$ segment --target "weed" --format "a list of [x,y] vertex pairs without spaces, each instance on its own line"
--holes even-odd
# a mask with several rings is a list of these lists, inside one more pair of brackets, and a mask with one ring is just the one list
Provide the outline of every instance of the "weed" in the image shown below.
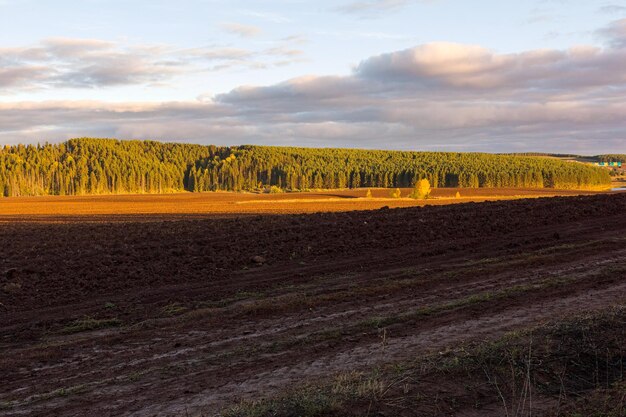
[[322,390],[311,389],[294,392],[282,398],[275,400],[252,402],[242,402],[241,404],[223,412],[223,417],[252,417],[275,416],[287,416],[312,417],[333,412],[336,408],[335,402],[328,393]]
[[137,371],[129,374],[128,377],[127,377],[129,381],[135,382],[139,380],[143,377],[144,373],[139,371]]
[[89,317],[84,317],[86,318],[79,319],[75,321],[69,325],[63,328],[62,333],[70,334],[93,330],[113,327],[117,327],[121,325],[121,321],[117,318],[109,319],[96,319]]
[[17,282],[9,282],[11,283],[4,284],[2,287],[2,291],[8,294],[15,294],[20,292],[22,288],[21,284]]
[[178,303],[170,303],[162,308],[163,315],[164,314],[170,316],[178,315],[188,310],[187,309],[187,308],[183,306]]

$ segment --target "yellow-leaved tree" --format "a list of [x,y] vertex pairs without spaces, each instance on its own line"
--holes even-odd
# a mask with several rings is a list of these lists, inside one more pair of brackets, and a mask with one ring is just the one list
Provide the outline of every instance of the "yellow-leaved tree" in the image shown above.
[[430,197],[431,189],[430,183],[428,179],[422,179],[417,181],[414,189],[410,196],[411,198],[416,199],[426,199]]

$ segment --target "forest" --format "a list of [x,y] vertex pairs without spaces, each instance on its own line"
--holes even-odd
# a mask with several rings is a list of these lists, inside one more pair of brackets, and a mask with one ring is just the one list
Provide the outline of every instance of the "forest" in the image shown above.
[[600,162],[619,162],[626,163],[626,154],[607,154],[603,155],[598,155],[593,158],[597,159]]
[[57,144],[6,146],[0,149],[0,191],[3,196],[74,195],[124,193],[161,193],[183,191],[251,191],[273,186],[292,191],[370,187],[411,187],[421,179],[428,179],[433,187],[522,187],[566,189],[608,187],[611,178],[606,170],[583,164],[542,157],[469,153],[395,151],[257,146],[251,145],[224,147],[150,141],[80,138]]

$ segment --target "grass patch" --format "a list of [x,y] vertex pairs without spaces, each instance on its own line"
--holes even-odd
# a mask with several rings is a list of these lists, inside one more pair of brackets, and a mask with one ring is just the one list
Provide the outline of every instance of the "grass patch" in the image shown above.
[[278,416],[288,416],[311,417],[318,416],[332,412],[337,410],[335,401],[328,393],[323,390],[318,390],[312,389],[294,392],[282,398],[270,401],[250,402],[243,402],[220,415],[226,417],[255,417]]
[[[328,380],[295,388],[277,397],[251,402],[246,402],[222,411],[221,417],[258,417],[263,416],[286,417],[300,416],[313,417],[335,415],[350,416],[373,415],[403,415],[410,409],[409,415],[452,415],[460,411],[501,410],[501,416],[528,415],[529,410],[542,411],[541,415],[573,417],[591,416],[606,417],[623,417],[626,413],[626,382],[624,372],[626,336],[626,307],[619,307],[598,315],[580,317],[506,335],[495,342],[467,344],[454,350],[362,373],[357,372],[345,373]],[[552,409],[536,408],[543,400],[551,401]]]
[[13,407],[13,405],[11,402],[5,401],[0,401],[0,410],[5,410],[9,409]]
[[188,310],[187,307],[185,307],[178,303],[170,303],[162,308],[161,310],[163,314],[170,316],[178,315],[183,313]]
[[89,317],[84,317],[86,318],[79,319],[73,322],[67,326],[62,329],[62,332],[66,334],[70,334],[106,328],[114,327],[118,327],[122,324],[120,320],[116,318],[108,319],[96,319]]

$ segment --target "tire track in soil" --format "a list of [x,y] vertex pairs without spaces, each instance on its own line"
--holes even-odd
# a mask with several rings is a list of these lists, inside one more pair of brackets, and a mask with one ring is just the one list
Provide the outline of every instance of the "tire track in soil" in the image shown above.
[[[579,263],[575,266],[568,266],[567,268],[563,268],[558,272],[565,273],[569,273],[581,269],[581,264]],[[585,261],[585,263],[587,266],[592,268],[595,265],[599,265],[603,263],[610,261],[605,259],[604,262],[598,261],[591,262]],[[357,358],[356,362],[358,363],[358,358],[363,356],[370,357],[376,357],[376,355],[372,355],[371,352],[360,356],[355,354],[355,358]],[[380,350],[379,344],[374,344],[372,349],[375,351]],[[387,350],[388,354],[392,352],[392,347],[396,339],[394,339],[394,342],[390,344],[389,350]],[[339,362],[344,363],[353,363],[347,361],[340,356]],[[242,386],[245,387],[253,383],[251,382],[248,383],[243,381]],[[321,358],[315,363],[324,363],[325,358]],[[314,376],[318,374],[313,373],[306,376]],[[175,355],[168,357],[171,359],[175,359]],[[623,257],[623,250],[618,255]],[[321,367],[318,365],[315,367],[320,368],[320,372],[322,372]],[[337,370],[340,370],[344,368],[338,367]],[[280,384],[276,383],[272,385],[276,386]],[[230,386],[227,386],[227,390],[230,390]],[[352,355],[352,353],[347,353],[348,356]],[[497,327],[494,331],[498,334],[497,331]],[[454,334],[454,329],[450,331]],[[396,340],[403,340],[403,338],[400,338]],[[346,356],[346,352],[341,355]],[[363,363],[367,364],[367,360]],[[330,362],[331,367],[333,362]],[[296,369],[300,369],[297,366]],[[207,398],[211,398],[209,395]],[[161,356],[166,357],[167,355]],[[470,332],[466,334],[471,334]],[[393,354],[390,356],[394,356]],[[423,335],[422,333],[419,334]],[[551,274],[554,275],[554,273]]]
[[[366,340],[355,347],[346,344],[333,355],[318,356],[313,352],[297,352],[289,358],[282,354],[282,366],[259,372],[258,366],[256,375],[237,380],[236,374],[230,377],[236,380],[225,385],[212,388],[186,399],[182,405],[169,404],[166,408],[155,407],[143,410],[138,415],[149,415],[153,412],[174,413],[183,411],[185,407],[200,409],[210,414],[220,407],[233,401],[233,392],[237,392],[237,399],[251,399],[284,389],[304,380],[308,381],[345,371],[367,369],[386,363],[410,359],[471,340],[494,339],[511,330],[526,327],[548,319],[553,319],[584,311],[592,311],[626,301],[626,282],[620,281],[616,284],[611,281],[603,288],[587,291],[598,284],[583,285],[577,290],[559,290],[560,297],[536,294],[528,306],[528,294],[524,294],[521,301],[506,300],[502,302],[495,302],[487,310],[467,312],[462,308],[452,312],[446,317],[425,318],[419,323],[411,322],[407,325],[392,326],[384,350],[380,340],[371,343]],[[616,266],[620,264],[619,259],[611,259]]]

